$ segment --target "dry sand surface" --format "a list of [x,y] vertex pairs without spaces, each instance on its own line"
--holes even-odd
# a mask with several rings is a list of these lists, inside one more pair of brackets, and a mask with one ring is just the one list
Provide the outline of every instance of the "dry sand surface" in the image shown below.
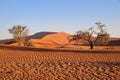
[[33,52],[30,48],[31,51],[25,50],[15,49],[11,49],[2,47],[2,49],[0,46],[0,80],[120,80],[120,50],[116,50],[105,53],[104,50],[102,51],[99,50],[95,52],[93,51],[89,52],[90,50],[84,52],[76,51],[65,51],[64,53],[64,50],[60,51],[52,50],[33,50]]

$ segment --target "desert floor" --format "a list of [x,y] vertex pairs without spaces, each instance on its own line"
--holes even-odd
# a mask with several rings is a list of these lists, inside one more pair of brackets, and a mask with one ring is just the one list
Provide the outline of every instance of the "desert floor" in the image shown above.
[[30,52],[29,50],[18,50],[14,49],[2,48],[0,46],[0,80],[120,80],[120,51],[118,50],[106,50],[108,51],[101,50],[89,51],[91,50],[85,51],[73,51],[75,50],[70,51],[58,50],[59,51],[53,50],[33,50],[33,52],[30,48]]

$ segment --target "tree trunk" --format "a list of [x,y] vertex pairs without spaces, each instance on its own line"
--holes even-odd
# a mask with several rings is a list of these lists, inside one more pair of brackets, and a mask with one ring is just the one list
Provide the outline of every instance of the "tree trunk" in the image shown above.
[[92,41],[89,41],[90,47],[90,49],[94,49],[94,45]]
[[93,49],[93,46],[95,45],[91,44],[90,45],[90,49]]

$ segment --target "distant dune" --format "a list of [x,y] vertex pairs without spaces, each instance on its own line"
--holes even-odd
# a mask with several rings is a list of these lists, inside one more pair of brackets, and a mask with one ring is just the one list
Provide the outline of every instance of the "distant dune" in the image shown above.
[[[31,41],[35,46],[39,47],[40,45],[43,46],[43,45],[45,46],[48,47],[48,44],[49,46],[55,46],[56,45],[56,46],[65,45],[65,44],[70,44],[67,38],[68,38],[68,36],[70,36],[71,35],[64,32],[58,32],[59,33],[49,34],[43,37],[43,38],[39,38],[39,39],[31,39]],[[111,38],[109,39],[109,43],[106,46],[120,46],[120,38]],[[80,42],[81,45],[87,45],[86,43],[83,42]],[[88,45],[89,45],[89,44]],[[47,46],[46,45],[47,45]]]
[[14,42],[14,39],[10,38],[12,39],[6,39],[0,40],[0,43],[5,44],[9,44]]
[[27,41],[31,39],[40,39],[46,36],[46,35],[58,33],[56,32],[40,32],[36,33],[27,37],[26,39]]
[[[67,39],[70,34],[68,34],[64,32],[39,32],[37,33],[36,33],[27,37],[26,40],[26,41],[30,41],[29,40],[33,43],[31,44],[35,44],[33,45],[37,47],[42,46],[46,46],[44,47],[53,46],[60,46],[68,44],[70,44],[68,40],[69,39]],[[107,46],[120,46],[120,38],[110,38],[108,43]],[[0,43],[7,44],[9,44],[14,43],[14,40],[12,39],[3,39],[5,40],[0,40]],[[81,41],[80,43],[81,45],[85,45],[87,44]],[[13,44],[15,45],[17,44]]]
[[[57,32],[39,32],[37,33],[36,33],[27,37],[26,40],[27,41],[31,39],[40,39],[47,35],[51,34],[55,34]],[[10,38],[11,39],[6,39],[0,40],[0,43],[5,44],[9,44],[14,43],[14,39]]]
[[114,46],[112,45],[116,46],[120,46],[120,39],[116,39],[118,40],[110,40],[107,45],[110,46]]
[[55,46],[62,45],[69,44],[69,42],[67,38],[67,37],[70,35],[64,32],[57,32],[59,33],[51,34],[47,35],[41,39],[31,39],[31,41],[35,46],[35,44],[38,45],[36,44],[44,45],[48,45],[53,46],[51,45]]

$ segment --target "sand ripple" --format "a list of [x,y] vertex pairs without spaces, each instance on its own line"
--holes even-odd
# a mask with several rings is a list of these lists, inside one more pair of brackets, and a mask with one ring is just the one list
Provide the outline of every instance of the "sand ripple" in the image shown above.
[[120,78],[120,63],[107,63],[103,62],[99,63],[83,62],[34,62],[30,63],[6,63],[0,64],[0,79],[5,80],[7,79],[12,80],[33,80],[31,79],[38,80],[99,80],[103,79],[108,80],[119,80]]
[[67,52],[46,52],[24,51],[0,50],[0,80],[120,80],[120,54],[118,53],[108,54],[110,53],[85,53]]

